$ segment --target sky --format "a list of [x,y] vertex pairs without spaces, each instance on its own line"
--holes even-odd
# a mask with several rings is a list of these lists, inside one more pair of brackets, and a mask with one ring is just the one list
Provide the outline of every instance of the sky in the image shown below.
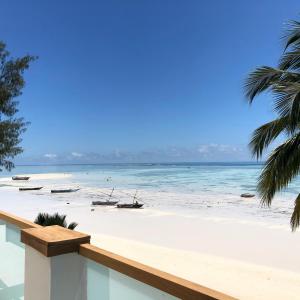
[[15,162],[20,163],[76,163],[182,161],[247,161],[251,159],[247,146],[253,130],[274,116],[269,95],[261,96],[250,108],[245,99],[243,85],[248,73],[261,64],[275,66],[283,49],[282,34],[289,20],[299,18],[300,2],[295,0],[282,1],[266,0],[219,0],[201,1],[164,0],[58,1],[28,1],[2,0],[0,14],[0,38],[14,57],[31,54],[39,57],[25,74],[26,86],[20,100],[19,114],[31,123],[23,137],[22,145],[25,151]]

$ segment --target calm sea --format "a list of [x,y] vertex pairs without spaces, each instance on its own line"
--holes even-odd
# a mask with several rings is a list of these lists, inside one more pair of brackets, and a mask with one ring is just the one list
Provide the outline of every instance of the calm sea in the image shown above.
[[[106,199],[111,189],[115,187],[114,196],[121,201],[128,202],[137,191],[139,199],[145,203],[145,208],[158,209],[213,217],[248,218],[263,221],[276,221],[280,223],[286,223],[290,216],[294,200],[300,190],[300,179],[295,180],[287,190],[277,195],[271,208],[261,208],[259,196],[249,199],[241,198],[240,193],[251,193],[256,194],[256,185],[258,177],[262,168],[262,164],[244,163],[187,163],[169,164],[123,164],[79,165],[33,166],[18,166],[10,173],[3,171],[0,176],[4,178],[19,174],[56,173],[67,173],[72,175],[69,179],[45,180],[41,182],[45,187],[80,187],[81,191],[71,196],[80,204],[88,206],[93,199]],[[40,196],[49,192],[46,188],[39,193]]]

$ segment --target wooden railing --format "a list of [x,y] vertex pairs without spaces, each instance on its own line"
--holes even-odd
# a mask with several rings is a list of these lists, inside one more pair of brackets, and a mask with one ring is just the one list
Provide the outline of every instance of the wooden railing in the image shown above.
[[[89,238],[83,242],[79,242],[78,233],[65,229],[53,228],[53,230],[48,229],[19,217],[0,211],[0,219],[12,224],[22,229],[22,241],[46,256],[47,250],[45,247],[52,247],[51,251],[57,255],[67,252],[61,252],[62,244],[73,244],[76,240],[78,243],[78,247],[73,247],[71,252],[78,251],[80,255],[134,279],[181,299],[188,300],[209,300],[213,299],[224,300],[230,300],[237,299],[217,291],[175,276],[145,265],[110,252],[92,245],[89,242]],[[51,240],[52,230],[56,236],[56,241]],[[53,249],[57,242],[57,252]],[[44,246],[41,252],[41,242]],[[71,236],[74,232],[74,237]]]
[[229,300],[236,299],[222,293],[205,287],[200,285],[156,269],[107,251],[94,246],[90,244],[81,244],[79,248],[79,254],[96,262],[109,268],[156,288],[181,299],[196,299],[202,300],[210,299]]
[[14,225],[20,228],[20,229],[33,228],[37,228],[42,227],[39,225],[22,218],[16,216],[3,211],[0,211],[0,220],[6,221],[6,222]]

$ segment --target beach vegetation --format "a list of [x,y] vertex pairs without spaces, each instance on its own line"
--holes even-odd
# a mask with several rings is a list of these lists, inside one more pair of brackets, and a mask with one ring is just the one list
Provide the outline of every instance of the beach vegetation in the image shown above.
[[78,226],[78,223],[74,222],[67,224],[66,217],[67,216],[62,214],[56,213],[52,214],[52,215],[48,213],[39,213],[35,220],[34,219],[34,223],[38,224],[42,226],[49,226],[56,225],[73,230]]
[[6,48],[6,44],[0,41],[0,171],[3,169],[11,170],[14,166],[12,159],[17,155],[21,153],[22,149],[19,145],[21,141],[20,136],[25,130],[28,123],[22,118],[17,116],[18,110],[18,104],[17,97],[21,95],[25,84],[24,75],[24,71],[29,68],[31,62],[36,59],[36,57],[29,55],[17,58],[12,58]]
[[[261,197],[262,205],[270,206],[276,193],[285,189],[294,178],[299,175],[300,167],[300,21],[291,21],[283,38],[284,42],[284,47],[283,52],[279,59],[277,66],[273,67],[267,66],[262,66],[257,68],[249,74],[245,86],[245,92],[250,105],[262,92],[268,92],[272,97],[272,101],[276,117],[271,121],[261,126],[254,131],[250,144],[250,148],[252,153],[257,159],[261,159],[264,153],[276,139],[280,144],[272,150],[268,156],[258,180],[258,184],[257,188]],[[293,232],[300,225],[300,194],[296,197],[294,207],[290,222]]]

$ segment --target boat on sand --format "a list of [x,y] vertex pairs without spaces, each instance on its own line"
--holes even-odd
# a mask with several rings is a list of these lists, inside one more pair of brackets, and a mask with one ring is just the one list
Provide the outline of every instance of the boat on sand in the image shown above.
[[115,189],[116,188],[113,188],[110,194],[105,193],[101,192],[103,194],[108,196],[108,199],[105,201],[92,201],[92,205],[97,206],[112,206],[116,205],[119,201],[115,200],[117,201],[111,201],[111,199],[113,196],[114,198],[113,193]]
[[76,192],[81,189],[78,188],[76,189],[55,189],[51,190],[51,193],[69,193]]
[[12,180],[28,180],[31,178],[27,176],[14,176],[13,175]]
[[241,197],[246,198],[252,198],[256,196],[253,194],[248,193],[244,193],[240,195]]
[[141,208],[144,204],[139,203],[136,201],[135,203],[129,204],[119,204],[118,203],[117,208],[129,208],[136,209]]
[[92,205],[97,206],[112,206],[117,204],[119,202],[117,201],[92,201]]
[[118,203],[117,208],[134,209],[138,209],[141,208],[144,204],[138,202],[137,199],[137,191],[136,191],[133,197],[133,202],[131,203],[119,204]]
[[20,186],[19,191],[33,191],[40,190],[44,187],[21,187]]

